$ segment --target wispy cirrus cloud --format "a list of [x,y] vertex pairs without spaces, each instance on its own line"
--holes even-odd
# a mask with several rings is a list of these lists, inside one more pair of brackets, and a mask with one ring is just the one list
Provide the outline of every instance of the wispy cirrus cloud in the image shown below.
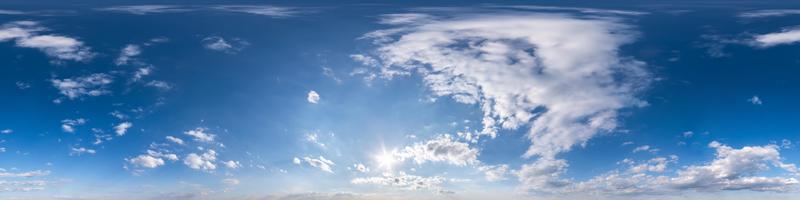
[[249,14],[277,18],[282,18],[291,17],[310,11],[307,9],[270,5],[212,5],[208,6],[188,5],[124,5],[120,6],[116,6],[97,8],[96,10],[101,11],[140,15],[159,14],[197,12],[208,12],[212,11],[221,12],[228,12]]

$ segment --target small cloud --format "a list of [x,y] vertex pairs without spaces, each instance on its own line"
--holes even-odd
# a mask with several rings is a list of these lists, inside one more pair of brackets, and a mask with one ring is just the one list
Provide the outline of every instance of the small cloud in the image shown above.
[[115,131],[115,132],[118,136],[122,136],[126,134],[127,130],[132,127],[133,124],[129,122],[123,122],[114,127]]
[[61,127],[64,132],[70,133],[74,133],[75,131],[74,127],[77,126],[85,124],[87,121],[87,120],[83,118],[79,118],[77,119],[68,119],[62,120],[62,125]]
[[645,151],[649,152],[654,153],[660,150],[659,149],[653,148],[652,148],[648,145],[643,145],[638,147],[637,147],[631,152],[636,153],[641,151]]
[[217,51],[221,51],[227,53],[236,53],[240,51],[250,44],[248,42],[239,38],[235,38],[227,40],[221,37],[217,36],[205,37],[202,41],[203,45],[206,49]]
[[177,144],[182,145],[184,144],[184,141],[182,139],[172,136],[166,136],[166,139],[172,142]]
[[691,138],[694,134],[694,132],[692,131],[686,131],[682,133],[683,137],[686,138]]
[[755,105],[762,105],[763,103],[759,96],[754,96],[750,98],[747,101]]
[[0,133],[3,134],[9,134],[13,133],[13,130],[11,129],[2,129],[4,130],[0,130]]
[[315,91],[312,90],[308,92],[307,97],[307,101],[310,103],[317,104],[319,102],[320,98],[319,94]]
[[83,154],[95,154],[96,152],[96,151],[92,149],[88,149],[83,147],[76,148],[74,146],[71,150],[70,155],[75,155],[79,156]]
[[122,49],[118,58],[116,59],[115,64],[118,65],[125,65],[132,61],[133,57],[137,56],[142,53],[141,52],[141,48],[137,45],[133,44],[128,44]]
[[241,164],[237,161],[230,160],[226,162],[223,162],[224,165],[228,168],[232,169],[236,169],[241,167]]
[[31,84],[26,82],[19,81],[15,83],[18,89],[23,90],[27,89],[31,87]]
[[131,159],[126,159],[128,162],[136,166],[147,168],[155,168],[165,164],[164,160],[160,158],[149,155],[140,155]]
[[216,136],[215,134],[207,133],[207,129],[203,128],[198,127],[198,128],[184,132],[184,134],[194,137],[194,140],[197,141],[209,143],[213,142]]

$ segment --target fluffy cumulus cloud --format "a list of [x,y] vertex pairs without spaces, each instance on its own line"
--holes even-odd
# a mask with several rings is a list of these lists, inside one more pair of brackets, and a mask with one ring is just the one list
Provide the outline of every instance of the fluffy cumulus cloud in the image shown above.
[[83,61],[91,59],[94,55],[91,51],[89,47],[85,46],[83,42],[71,37],[52,34],[43,34],[47,29],[40,26],[38,22],[28,21],[17,21],[4,24],[0,28],[0,42],[14,40],[17,47],[32,48],[40,50],[50,57],[56,62],[64,60]]
[[309,91],[307,95],[307,100],[309,103],[316,104],[319,102],[320,98],[319,94],[315,91],[311,90],[313,91]]
[[444,162],[450,164],[461,166],[469,164],[479,164],[478,158],[479,150],[472,148],[466,143],[457,141],[452,137],[448,135],[442,135],[428,141],[411,145],[399,150],[393,151],[392,155],[396,157],[396,159],[402,161],[408,159],[412,159],[415,163],[420,164],[428,162]]
[[112,83],[113,79],[110,75],[102,73],[96,73],[94,74],[72,78],[60,79],[51,79],[50,81],[55,88],[58,89],[60,94],[70,99],[74,99],[86,96],[99,96],[109,94],[108,85]]
[[164,152],[160,150],[148,149],[146,154],[139,155],[133,158],[126,159],[126,161],[136,167],[149,168],[155,168],[161,166],[165,164],[165,159],[171,161],[176,161],[179,159],[177,155],[172,153]]
[[193,137],[195,141],[210,143],[214,141],[216,137],[216,135],[207,132],[207,129],[199,127],[193,130],[189,130],[184,132],[185,135],[188,135]]
[[485,15],[460,15],[453,17],[418,17],[398,21],[404,22],[398,28],[375,31],[364,36],[373,39],[379,46],[374,55],[381,62],[374,65],[379,75],[387,78],[416,72],[435,95],[450,96],[460,103],[479,104],[484,113],[482,134],[494,136],[498,128],[513,129],[530,125],[529,136],[532,144],[525,155],[551,157],[574,146],[585,142],[599,132],[612,130],[617,127],[616,119],[620,109],[646,105],[633,95],[646,84],[647,73],[642,69],[643,63],[618,57],[618,47],[633,40],[634,35],[629,27],[615,20],[578,18],[564,15],[527,14],[510,13]]
[[156,157],[151,155],[139,155],[139,156],[129,159],[128,160],[129,163],[134,165],[137,166],[147,168],[155,168],[165,164],[164,160],[161,158]]
[[192,169],[199,170],[210,171],[216,169],[215,160],[216,162],[217,153],[213,150],[208,149],[205,153],[200,155],[193,153],[191,153],[184,158],[184,164],[188,166],[188,167]]
[[317,157],[319,158],[314,158],[306,156],[301,159],[296,157],[293,159],[293,163],[296,164],[300,165],[304,162],[310,166],[314,167],[326,172],[333,173],[331,166],[336,164],[332,161],[327,159],[322,156]]

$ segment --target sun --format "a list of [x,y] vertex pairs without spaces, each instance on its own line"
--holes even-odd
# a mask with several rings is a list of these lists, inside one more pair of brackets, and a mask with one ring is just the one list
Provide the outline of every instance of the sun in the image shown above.
[[390,170],[396,161],[394,155],[390,153],[388,153],[384,150],[383,152],[375,157],[377,162],[381,168]]

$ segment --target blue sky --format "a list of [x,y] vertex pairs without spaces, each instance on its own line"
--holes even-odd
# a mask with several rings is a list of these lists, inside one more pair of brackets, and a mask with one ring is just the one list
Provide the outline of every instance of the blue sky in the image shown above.
[[797,142],[800,107],[796,106],[798,63],[800,5],[795,3],[748,1],[670,4],[609,1],[602,4],[537,2],[484,3],[408,2],[398,5],[369,2],[333,3],[195,2],[34,2],[0,2],[0,131],[0,199],[666,199],[788,199],[800,197]]

